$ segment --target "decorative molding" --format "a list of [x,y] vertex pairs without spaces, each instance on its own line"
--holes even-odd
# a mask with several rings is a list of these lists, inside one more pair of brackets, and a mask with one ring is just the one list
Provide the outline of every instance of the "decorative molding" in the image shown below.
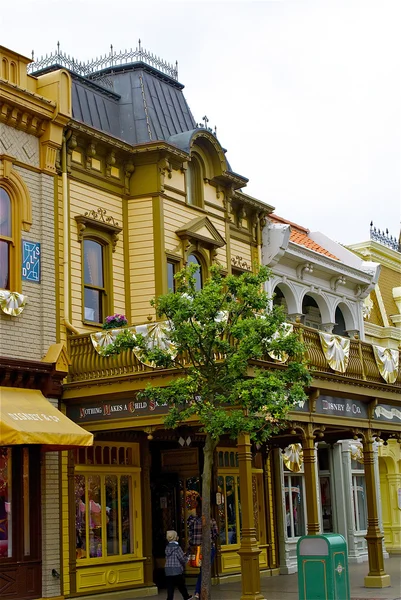
[[330,279],[330,287],[333,291],[337,291],[339,285],[345,285],[346,283],[346,278],[342,275],[338,275],[340,276],[335,276]]
[[82,243],[86,228],[90,227],[104,232],[111,236],[114,253],[118,239],[118,235],[122,230],[123,228],[119,226],[118,222],[111,216],[106,216],[106,210],[102,208],[98,208],[97,210],[94,209],[86,212],[84,215],[78,215],[75,217],[78,227],[78,242]]
[[296,273],[298,278],[303,281],[304,279],[304,275],[307,274],[312,274],[314,269],[314,267],[312,263],[308,262],[300,264],[296,267]]
[[339,272],[352,278],[357,279],[366,284],[370,284],[372,278],[370,274],[354,268],[345,265],[339,261],[330,258],[313,251],[307,249],[303,249],[298,245],[290,241],[288,246],[287,253],[293,257],[295,257],[306,260],[307,262],[311,262],[315,266],[319,265],[325,267],[338,274]]
[[251,271],[252,269],[251,265],[242,257],[238,255],[231,257],[231,265],[247,271]]
[[215,248],[226,246],[226,242],[209,219],[208,217],[198,217],[191,221],[176,231],[176,235],[182,240],[189,240],[199,242],[202,247]]

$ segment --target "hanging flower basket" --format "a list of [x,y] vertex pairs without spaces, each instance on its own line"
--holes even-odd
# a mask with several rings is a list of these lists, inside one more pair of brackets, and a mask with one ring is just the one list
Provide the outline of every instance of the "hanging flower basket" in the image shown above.
[[113,314],[115,315],[107,316],[103,324],[103,329],[115,329],[125,327],[128,323],[127,319],[126,319],[125,315],[117,314]]

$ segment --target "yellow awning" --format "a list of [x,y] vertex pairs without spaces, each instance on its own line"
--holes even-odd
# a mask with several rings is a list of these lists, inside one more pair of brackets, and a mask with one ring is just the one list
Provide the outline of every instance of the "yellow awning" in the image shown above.
[[39,390],[4,387],[0,386],[0,446],[24,444],[41,444],[47,447],[43,449],[59,449],[77,446],[93,446],[93,435],[76,424],[64,415],[47,400]]

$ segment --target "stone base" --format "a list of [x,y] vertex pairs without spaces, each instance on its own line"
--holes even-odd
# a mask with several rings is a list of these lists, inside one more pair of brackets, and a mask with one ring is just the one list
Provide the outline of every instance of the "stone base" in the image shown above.
[[266,600],[264,596],[260,593],[251,593],[249,594],[241,595],[240,600]]
[[365,587],[370,588],[383,588],[391,586],[391,582],[390,575],[386,574],[382,575],[369,575],[365,577],[364,582]]
[[157,596],[158,594],[158,588],[155,586],[149,586],[144,588],[133,588],[124,591],[120,590],[116,591],[111,591],[99,594],[87,596],[79,596],[79,600],[94,600],[95,597],[98,600],[131,600],[135,598],[141,600],[148,597]]

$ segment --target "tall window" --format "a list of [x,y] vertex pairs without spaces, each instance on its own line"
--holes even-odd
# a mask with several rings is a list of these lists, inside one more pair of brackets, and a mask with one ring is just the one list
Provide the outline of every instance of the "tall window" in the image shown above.
[[194,274],[195,282],[196,280],[195,286],[197,291],[199,291],[203,286],[203,272],[202,265],[199,259],[193,254],[192,254],[188,256],[187,264],[194,264],[198,266],[197,270]]
[[88,452],[77,452],[74,482],[75,496],[75,520],[76,558],[80,561],[87,559],[96,559],[117,556],[135,555],[139,552],[140,490],[140,482],[139,467],[133,466],[140,451],[120,444],[114,446],[103,445],[95,445]]
[[191,160],[188,165],[187,176],[187,195],[188,203],[194,206],[203,207],[203,167],[200,159],[196,155],[192,155]]
[[177,264],[175,261],[169,260],[167,262],[167,275],[168,291],[171,292],[175,292],[176,287],[176,283],[174,279],[174,276],[177,271]]
[[351,460],[352,478],[352,490],[354,511],[355,527],[356,531],[367,531],[367,508],[366,493],[365,476],[363,464],[358,462],[357,460]]
[[105,296],[106,292],[105,287],[104,260],[104,249],[103,245],[93,240],[85,239],[83,244],[84,254],[84,320],[89,322],[100,323],[104,320],[104,312]]
[[306,529],[305,525],[306,521],[306,510],[304,494],[304,478],[303,474],[294,474],[289,471],[285,471],[284,476],[285,511],[285,530],[288,538],[299,537],[306,534]]
[[0,188],[0,289],[10,289],[11,252],[13,243],[12,232],[12,211],[11,200],[7,192],[2,188]]
[[321,503],[321,517],[323,533],[333,532],[333,515],[332,504],[331,483],[330,460],[329,448],[325,447],[319,447],[317,454],[318,458],[320,491]]

